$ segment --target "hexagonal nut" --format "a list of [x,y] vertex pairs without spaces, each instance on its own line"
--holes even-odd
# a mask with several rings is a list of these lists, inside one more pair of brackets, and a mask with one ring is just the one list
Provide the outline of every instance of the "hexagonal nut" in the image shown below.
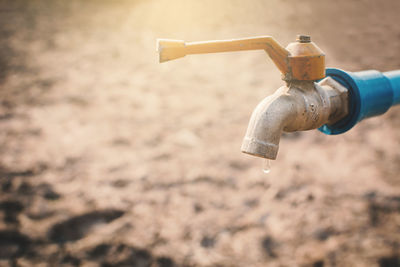
[[348,112],[348,104],[347,106],[348,100],[348,89],[335,80],[331,77],[328,76],[321,81],[319,83],[320,86],[327,86],[336,92],[340,99],[342,103],[347,103],[344,105],[342,105],[342,108],[341,113],[343,114],[347,114]]
[[319,81],[319,85],[324,86],[328,86],[335,90],[340,94],[338,95],[346,94],[347,97],[347,95],[348,89],[332,78],[328,76],[329,77],[324,78],[320,83]]

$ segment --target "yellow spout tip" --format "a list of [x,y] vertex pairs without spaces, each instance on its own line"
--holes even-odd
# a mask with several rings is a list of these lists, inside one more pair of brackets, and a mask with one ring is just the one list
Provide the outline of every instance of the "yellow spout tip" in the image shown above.
[[159,54],[159,61],[160,63],[168,61],[183,57],[186,55],[185,50],[185,42],[182,40],[161,39],[157,39],[157,51]]

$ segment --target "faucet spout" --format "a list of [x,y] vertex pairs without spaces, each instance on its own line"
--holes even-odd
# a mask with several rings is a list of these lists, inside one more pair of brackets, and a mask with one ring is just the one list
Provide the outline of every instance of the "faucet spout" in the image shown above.
[[347,89],[329,77],[328,77],[317,83],[310,81],[292,81],[285,86],[280,87],[273,95],[267,97],[261,102],[257,106],[253,112],[241,148],[242,152],[251,155],[269,159],[276,159],[279,147],[279,143],[282,132],[291,132],[305,130],[315,129],[325,124],[332,124],[344,117],[347,113]]
[[274,94],[267,97],[259,103],[253,112],[248,127],[247,132],[243,141],[241,151],[251,155],[269,159],[276,159],[278,151],[280,138],[284,128],[297,116],[297,112],[295,103],[292,98],[288,93],[288,88],[284,86],[277,90]]

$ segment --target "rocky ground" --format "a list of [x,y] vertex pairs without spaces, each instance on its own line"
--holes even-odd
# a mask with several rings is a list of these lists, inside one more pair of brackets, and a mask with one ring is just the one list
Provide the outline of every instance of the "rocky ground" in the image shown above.
[[400,29],[398,25],[399,0],[363,1],[272,0],[268,1],[120,0],[114,1],[0,0],[0,266],[320,266],[400,266],[400,108],[393,108],[383,116],[364,121],[349,132],[339,136],[327,136],[315,131],[283,135],[278,157],[268,175],[262,173],[260,160],[240,153],[240,145],[252,110],[258,102],[282,84],[279,73],[263,51],[192,56],[159,65],[155,51],[155,38],[177,38],[191,41],[265,35],[272,35],[284,45],[295,39],[296,34],[307,33],[325,51],[328,65],[352,71],[367,69],[390,70],[400,68]]

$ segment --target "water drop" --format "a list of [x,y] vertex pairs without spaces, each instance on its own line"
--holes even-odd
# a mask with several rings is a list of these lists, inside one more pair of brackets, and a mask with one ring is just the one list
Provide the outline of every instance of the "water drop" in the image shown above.
[[263,161],[263,165],[262,169],[264,173],[268,174],[271,170],[271,161],[268,159],[264,159]]

